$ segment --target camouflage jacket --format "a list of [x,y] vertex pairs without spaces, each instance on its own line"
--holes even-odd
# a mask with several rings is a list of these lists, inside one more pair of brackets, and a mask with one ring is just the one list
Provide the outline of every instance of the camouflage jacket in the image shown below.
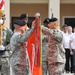
[[49,38],[48,39],[48,63],[51,64],[56,62],[65,63],[65,51],[63,45],[63,35],[60,29],[50,29],[46,27],[42,26],[42,28],[43,32],[47,34]]
[[13,34],[13,32],[9,29],[5,27],[6,28],[2,29],[2,45],[5,46],[6,51],[5,51],[4,55],[0,55],[0,57],[5,57],[9,56],[10,44],[10,39]]
[[48,55],[48,36],[42,33],[42,59],[43,61],[47,61]]
[[10,41],[10,45],[12,52],[11,56],[10,57],[10,61],[11,65],[22,64],[23,62],[23,66],[25,64],[26,60],[26,44],[27,40],[32,33],[34,29],[33,25],[32,28],[28,30],[27,30],[22,34],[20,34],[17,32],[14,33]]

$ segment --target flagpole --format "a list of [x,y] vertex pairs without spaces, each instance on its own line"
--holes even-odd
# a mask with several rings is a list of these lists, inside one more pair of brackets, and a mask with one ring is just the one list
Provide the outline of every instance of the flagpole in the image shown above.
[[42,34],[41,23],[41,17],[40,19],[40,39],[41,49],[40,53],[41,51],[40,56],[40,62],[42,66]]
[[2,45],[2,28],[0,24],[0,45]]
[[[0,45],[2,45],[2,26],[0,24]],[[0,9],[0,20],[2,20],[3,11]]]

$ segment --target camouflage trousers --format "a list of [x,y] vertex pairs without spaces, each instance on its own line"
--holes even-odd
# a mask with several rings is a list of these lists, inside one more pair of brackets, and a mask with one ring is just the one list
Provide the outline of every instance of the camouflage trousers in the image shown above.
[[42,74],[45,75],[49,75],[47,74],[48,70],[48,61],[42,61]]
[[27,75],[27,70],[25,66],[24,65],[16,64],[12,66],[11,64],[12,72],[13,74],[11,75]]
[[25,75],[30,75],[29,64],[29,62],[27,58],[26,60],[26,69],[27,73],[26,71],[27,74]]
[[52,63],[54,64],[50,64],[49,67],[49,75],[63,75],[64,68],[65,64],[63,63]]
[[16,62],[17,58],[15,60],[12,56],[10,59],[11,72],[11,75],[29,75],[29,63],[27,59],[25,60],[27,61],[23,61],[19,62],[21,61],[17,61]]
[[9,63],[8,58],[0,58],[0,74],[3,75],[10,75],[10,67],[8,61]]

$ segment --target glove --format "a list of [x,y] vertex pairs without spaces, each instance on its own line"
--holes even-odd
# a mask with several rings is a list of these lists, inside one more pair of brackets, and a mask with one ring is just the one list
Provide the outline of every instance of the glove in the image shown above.
[[3,20],[1,18],[0,23],[1,26],[3,24]]
[[2,45],[0,45],[0,51],[4,51],[5,49],[6,48]]

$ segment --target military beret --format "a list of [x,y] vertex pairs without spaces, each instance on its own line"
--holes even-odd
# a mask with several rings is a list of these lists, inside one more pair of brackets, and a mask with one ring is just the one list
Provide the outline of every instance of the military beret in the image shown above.
[[16,24],[20,26],[22,26],[26,25],[26,22],[21,20],[16,20],[15,19],[14,24]]
[[27,18],[28,18],[28,14],[21,14],[20,19]]
[[48,21],[53,22],[54,22],[58,20],[57,18],[52,18]]
[[47,18],[42,22],[45,23],[49,23],[51,21],[49,20],[51,19]]

